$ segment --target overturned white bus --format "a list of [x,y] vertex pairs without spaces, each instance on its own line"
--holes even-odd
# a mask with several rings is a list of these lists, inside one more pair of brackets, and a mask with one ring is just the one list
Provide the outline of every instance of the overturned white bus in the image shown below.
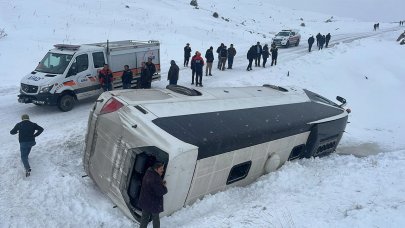
[[86,172],[94,181],[129,218],[139,220],[141,213],[137,205],[143,176],[147,168],[157,161],[163,162],[165,166],[164,178],[167,182],[168,193],[164,198],[164,211],[161,216],[168,215],[188,204],[192,203],[207,194],[218,192],[233,186],[242,186],[251,183],[261,175],[275,170],[288,160],[307,157],[328,155],[335,150],[344,132],[349,114],[342,106],[347,102],[339,96],[340,105],[308,90],[291,87],[265,86],[230,88],[205,88],[191,89],[179,86],[169,86],[165,89],[135,90],[120,90],[103,93],[96,102],[89,118],[83,164]]

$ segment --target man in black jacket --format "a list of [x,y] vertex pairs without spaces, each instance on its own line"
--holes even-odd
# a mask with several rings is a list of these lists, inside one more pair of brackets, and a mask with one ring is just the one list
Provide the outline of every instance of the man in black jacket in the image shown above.
[[19,138],[21,157],[22,162],[26,171],[26,177],[30,176],[31,169],[28,161],[28,157],[32,147],[36,144],[35,139],[35,137],[39,136],[43,131],[44,129],[35,123],[31,122],[28,115],[26,114],[25,114],[21,116],[22,121],[16,124],[14,128],[10,131],[10,134],[14,135],[18,133],[19,133]]
[[270,54],[269,51],[269,49],[267,44],[265,44],[263,48],[262,54],[263,60],[263,67],[264,69],[267,62],[267,60]]
[[278,50],[277,46],[276,46],[274,42],[271,46],[270,53],[271,51],[272,60],[271,65],[272,67],[274,63],[275,66],[277,64]]
[[260,42],[257,42],[256,47],[255,45],[256,51],[255,66],[258,67],[260,67],[260,60],[262,53],[262,45],[261,47]]
[[224,43],[220,43],[222,44],[217,48],[216,52],[218,53],[218,64],[217,68],[221,70],[221,62],[222,64],[221,57],[221,52],[224,47],[225,47]]
[[207,50],[205,55],[206,61],[206,76],[212,76],[211,72],[212,68],[212,66],[214,59],[213,51],[213,47],[212,46],[208,49]]
[[319,32],[316,36],[317,47],[319,48],[320,44],[319,46],[319,42],[322,36]]
[[131,87],[131,83],[133,79],[133,74],[131,70],[129,70],[129,66],[125,64],[124,69],[121,79],[122,79],[123,87],[123,89],[130,89]]
[[308,47],[309,52],[311,52],[311,49],[313,44],[315,40],[313,36],[311,36],[308,40],[308,45],[309,49]]
[[172,85],[177,85],[177,83],[179,76],[179,68],[176,64],[174,60],[171,60],[171,65],[169,70],[168,75],[169,84]]
[[254,58],[255,60],[256,56],[256,47],[255,45],[251,45],[253,46],[248,50],[247,54],[247,58],[249,62],[249,63],[246,70],[248,71],[252,70],[252,63]]
[[191,50],[192,52],[190,45],[189,47],[189,43],[188,42],[184,48],[184,67],[188,67],[189,59],[191,56]]
[[161,162],[157,162],[151,167],[147,170],[143,178],[142,183],[138,204],[138,206],[142,209],[142,213],[140,225],[140,228],[146,228],[148,224],[151,217],[153,221],[153,228],[159,228],[160,226],[159,213],[164,211],[163,202],[163,197],[168,191],[166,187],[166,181],[162,180],[162,176],[164,171],[164,166]]
[[228,48],[228,69],[232,69],[233,63],[234,58],[236,54],[236,50],[233,45],[234,44],[230,44],[230,48]]
[[331,38],[331,37],[330,33],[328,33],[325,38],[325,46],[327,49],[330,40]]

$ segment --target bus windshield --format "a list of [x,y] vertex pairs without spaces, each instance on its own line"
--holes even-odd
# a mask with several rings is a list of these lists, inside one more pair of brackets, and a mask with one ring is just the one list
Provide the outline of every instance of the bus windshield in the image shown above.
[[57,74],[63,74],[68,65],[71,60],[73,55],[68,54],[64,54],[48,52],[36,68],[35,71],[46,73]]

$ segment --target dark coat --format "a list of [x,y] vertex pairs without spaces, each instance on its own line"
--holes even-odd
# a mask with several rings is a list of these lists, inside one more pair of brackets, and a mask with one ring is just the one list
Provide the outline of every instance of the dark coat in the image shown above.
[[156,69],[155,64],[151,63],[153,62],[148,63],[150,62],[146,62],[145,64],[149,71],[151,75],[151,76],[155,74],[156,73]]
[[208,49],[206,52],[205,56],[207,63],[212,63],[214,61],[214,57],[213,52],[211,49]]
[[152,80],[152,75],[147,67],[146,67],[141,70],[141,72],[140,81],[138,87],[141,88],[149,88]]
[[187,46],[185,46],[184,49],[184,56],[185,58],[189,58],[191,55],[191,50],[192,52],[191,47]]
[[158,213],[163,212],[164,208],[163,203],[163,197],[167,192],[167,188],[163,184],[163,182],[160,176],[156,171],[151,168],[149,168],[146,172],[144,177],[143,177],[141,190],[139,198],[138,205],[143,211],[151,213]]
[[278,55],[278,49],[275,45],[275,47],[272,47],[270,50],[271,54],[273,59],[276,59]]
[[195,57],[198,55],[194,55],[191,60],[191,62],[190,67],[192,71],[195,71]]
[[10,134],[14,135],[18,133],[19,133],[19,142],[35,142],[35,137],[39,136],[43,131],[44,129],[35,123],[32,122],[28,120],[23,120],[15,125],[15,126],[10,132]]
[[322,36],[319,32],[316,36],[317,43],[318,41],[319,43],[320,38],[321,39]]
[[308,40],[308,44],[311,45],[313,44],[315,40],[313,36],[311,36]]
[[269,50],[267,45],[266,44],[263,48],[262,54],[263,58],[263,59],[267,59],[269,56],[270,55]]
[[228,47],[228,57],[234,57],[236,54],[236,49],[234,47],[230,47],[229,49]]
[[325,38],[326,38],[326,42],[329,42],[331,38],[331,37],[330,33],[328,33]]
[[99,71],[99,80],[102,85],[111,84],[112,84],[113,78],[113,76],[111,70],[105,70],[103,69]]
[[[255,56],[257,57],[262,54],[262,47],[259,43],[259,45],[255,45],[255,50],[257,55]],[[257,50],[258,48],[259,50],[260,51]]]
[[168,75],[168,80],[172,81],[176,81],[177,83],[179,76],[179,68],[176,64],[172,64],[169,70]]
[[222,45],[218,47],[216,51],[219,55],[221,51],[225,46],[226,45],[224,45]]
[[256,58],[257,54],[256,51],[256,46],[252,46],[247,53],[247,59],[252,59]]
[[221,49],[220,55],[222,59],[224,56],[226,58],[228,55],[228,50],[225,48]]
[[130,70],[125,71],[124,69],[122,76],[122,82],[125,84],[130,84],[133,78],[133,74],[131,70]]
[[319,45],[321,46],[325,44],[325,38],[326,40],[325,36],[321,36],[319,40]]

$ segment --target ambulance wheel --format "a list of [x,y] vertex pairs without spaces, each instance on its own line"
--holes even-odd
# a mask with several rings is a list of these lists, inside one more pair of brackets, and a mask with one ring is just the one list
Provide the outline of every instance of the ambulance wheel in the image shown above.
[[74,106],[75,100],[73,96],[69,94],[63,94],[58,100],[57,106],[61,111],[66,112],[72,110]]

